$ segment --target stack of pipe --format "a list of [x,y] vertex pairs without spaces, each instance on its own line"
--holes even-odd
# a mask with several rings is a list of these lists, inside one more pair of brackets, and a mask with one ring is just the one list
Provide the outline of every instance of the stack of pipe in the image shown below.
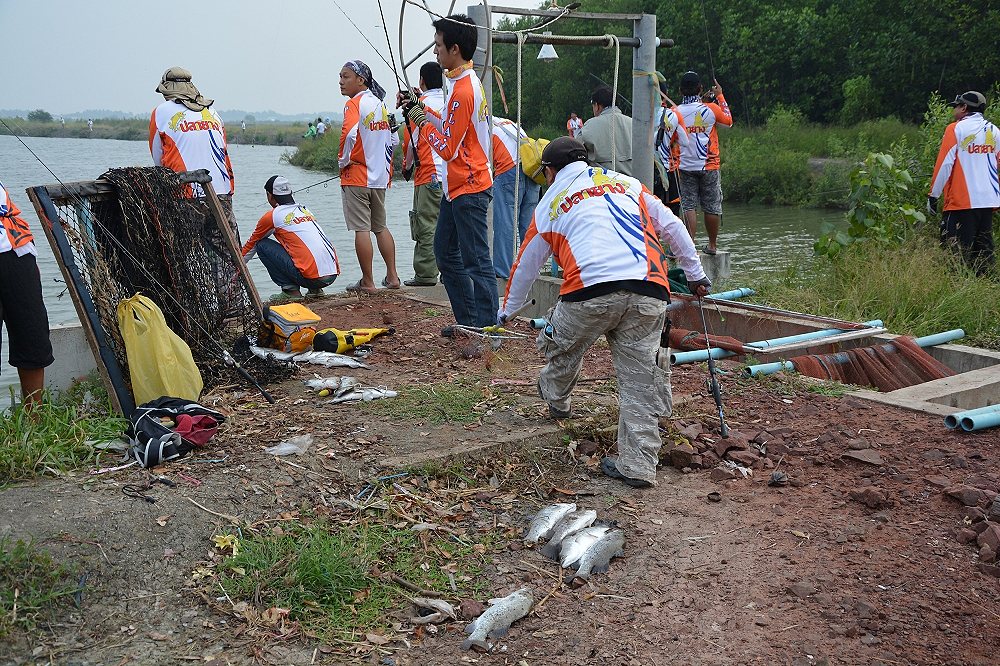
[[960,429],[969,432],[996,426],[1000,425],[1000,404],[975,409],[962,411],[949,415],[945,418],[945,425],[951,429]]

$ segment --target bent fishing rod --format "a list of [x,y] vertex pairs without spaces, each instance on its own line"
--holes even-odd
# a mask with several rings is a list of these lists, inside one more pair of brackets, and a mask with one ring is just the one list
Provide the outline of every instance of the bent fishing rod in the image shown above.
[[707,322],[704,310],[704,301],[702,297],[698,296],[699,309],[703,325],[705,337],[706,349],[708,353],[709,378],[707,382],[710,391],[714,399],[718,411],[718,415],[720,423],[720,433],[723,438],[729,438],[729,429],[725,419],[721,394],[721,387],[717,375],[717,371],[712,353],[712,349],[710,343]]

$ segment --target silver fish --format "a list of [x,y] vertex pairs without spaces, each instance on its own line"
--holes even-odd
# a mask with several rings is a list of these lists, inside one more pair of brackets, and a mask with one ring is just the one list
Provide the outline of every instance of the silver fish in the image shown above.
[[593,524],[597,517],[596,510],[579,510],[566,515],[553,527],[552,535],[546,545],[539,550],[542,555],[554,560],[558,560],[561,542],[570,535]]
[[484,613],[466,627],[465,632],[471,635],[460,645],[463,650],[468,650],[474,645],[488,651],[487,637],[494,639],[500,638],[506,635],[512,623],[528,614],[534,602],[531,591],[526,588],[522,588],[505,597],[490,600],[491,605],[486,609]]
[[575,574],[569,576],[566,580],[567,584],[577,577],[587,581],[592,573],[603,573],[608,571],[610,560],[615,557],[620,557],[624,555],[623,548],[625,540],[624,532],[618,528],[605,534],[587,548],[576,564],[577,570]]
[[529,526],[524,538],[524,542],[533,544],[538,542],[540,538],[549,536],[557,522],[567,514],[576,510],[577,506],[575,503],[560,503],[545,507],[534,516]]
[[609,531],[610,528],[606,526],[592,526],[579,531],[564,539],[560,550],[561,566],[564,568],[568,568],[580,559],[584,553],[592,544]]
[[362,401],[366,402],[377,399],[397,397],[398,392],[385,388],[365,387],[356,386],[348,389],[339,391],[335,397],[327,402],[333,404]]

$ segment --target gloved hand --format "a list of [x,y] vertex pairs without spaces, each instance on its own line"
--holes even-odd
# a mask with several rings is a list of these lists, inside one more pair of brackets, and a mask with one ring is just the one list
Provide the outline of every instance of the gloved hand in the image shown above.
[[937,215],[938,197],[928,196],[926,206],[926,210],[928,215],[935,216]]
[[414,170],[414,166],[410,165],[409,167],[404,166],[402,169],[402,175],[405,181],[409,181],[413,174]]
[[390,113],[388,116],[389,128],[392,133],[395,134],[399,131],[399,122],[396,117],[394,113]]
[[406,115],[409,121],[418,129],[427,121],[423,104],[417,102],[416,104],[406,109]]
[[497,317],[497,324],[502,326],[506,323],[508,315],[503,307],[498,310]]
[[692,294],[698,297],[703,297],[710,294],[711,281],[707,277],[702,279],[693,281],[688,281],[687,285]]
[[408,107],[419,103],[418,95],[413,91],[404,91],[400,90],[397,94],[397,108],[402,108],[405,114]]

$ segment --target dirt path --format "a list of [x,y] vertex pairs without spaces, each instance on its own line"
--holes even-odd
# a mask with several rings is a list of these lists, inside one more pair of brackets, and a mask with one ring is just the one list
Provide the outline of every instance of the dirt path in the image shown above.
[[[364,407],[324,405],[304,389],[298,377],[276,388],[280,410],[270,409],[252,394],[237,390],[210,395],[205,402],[228,410],[230,422],[208,451],[162,469],[178,487],[154,486],[155,504],[123,497],[122,486],[143,476],[135,469],[17,485],[0,492],[0,536],[34,537],[56,556],[87,572],[81,604],[45,631],[0,643],[0,663],[119,664],[205,663],[544,664],[994,664],[1000,642],[1000,580],[972,547],[955,538],[980,527],[1000,486],[998,433],[955,435],[933,418],[866,402],[814,393],[802,382],[743,383],[730,376],[725,380],[727,417],[744,446],[733,455],[755,468],[752,478],[717,481],[715,419],[703,392],[704,368],[686,365],[674,371],[677,408],[671,440],[689,440],[705,469],[662,469],[657,488],[635,492],[594,473],[602,428],[612,424],[608,351],[596,348],[586,362],[577,408],[587,418],[571,424],[570,438],[547,420],[533,387],[539,361],[531,340],[506,341],[499,354],[476,355],[467,341],[445,341],[436,334],[446,320],[442,309],[393,297],[325,300],[315,307],[331,325],[395,325],[397,334],[376,343],[370,370],[349,373],[394,388],[467,381],[480,417],[476,422],[432,425],[422,419],[384,418]],[[303,509],[333,506],[406,459],[422,463],[451,453],[464,469],[498,465],[497,444],[545,451],[546,459],[515,486],[481,477],[485,495],[512,494],[507,504],[485,501],[470,514],[469,531],[491,537],[498,546],[486,556],[487,589],[498,597],[526,584],[542,602],[486,655],[459,651],[465,621],[441,626],[436,633],[403,623],[395,641],[336,653],[309,639],[261,640],[233,613],[223,614],[223,592],[207,604],[191,574],[210,557],[211,537],[231,521],[292,520]],[[566,500],[554,487],[626,529],[625,556],[582,588],[558,585],[558,566],[519,544],[524,516],[548,501]],[[261,448],[304,431],[316,436],[308,454],[277,460]],[[775,464],[792,479],[785,488],[766,485]],[[963,484],[969,492],[954,492],[980,508],[967,508],[941,491]],[[598,446],[586,446],[586,427],[596,431]],[[875,464],[842,457],[852,450]],[[569,441],[581,443],[574,459],[566,449]],[[752,447],[764,442],[766,457]]]

